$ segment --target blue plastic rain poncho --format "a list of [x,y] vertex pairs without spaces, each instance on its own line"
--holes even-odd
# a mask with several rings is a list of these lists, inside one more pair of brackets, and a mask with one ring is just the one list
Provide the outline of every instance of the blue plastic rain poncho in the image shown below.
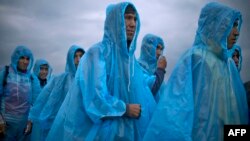
[[[144,134],[154,109],[155,105],[154,99],[144,80],[143,73],[138,63],[135,59],[134,54],[136,47],[136,42],[140,26],[139,16],[136,12],[136,29],[134,37],[128,50],[127,46],[126,33],[124,15],[125,9],[131,3],[119,3],[119,4],[108,6],[106,15],[105,28],[103,40],[99,43],[90,48],[81,60],[76,76],[76,80],[73,85],[60,109],[53,125],[47,139],[50,141],[54,140],[63,141],[84,140],[88,141],[97,140],[137,140],[141,140]],[[131,118],[124,116],[126,109],[126,104],[132,104],[141,104],[141,116],[137,119]]]
[[[27,47],[23,46],[17,46],[13,53],[11,57],[11,63],[8,70],[9,73],[8,73],[6,81],[7,82],[5,86],[3,86],[3,83],[5,75],[5,70],[6,72],[5,66],[0,72],[0,93],[1,113],[3,116],[5,120],[7,125],[8,125],[6,129],[7,129],[6,140],[20,140],[24,138],[23,132],[26,125],[29,111],[31,104],[32,91],[31,86],[31,73],[30,73],[33,63],[33,57],[32,53]],[[20,72],[17,68],[19,59],[24,56],[29,58],[29,64],[26,72]]]
[[140,56],[138,60],[140,64],[145,70],[145,72],[151,75],[154,75],[155,72],[157,67],[157,60],[156,53],[157,45],[161,44],[163,49],[165,48],[163,40],[159,37],[155,35],[151,34],[146,34],[148,35],[145,35],[142,41],[141,50]]
[[[47,60],[42,59],[38,59],[38,61],[37,59],[33,68],[33,72],[32,77],[33,77],[32,88],[33,93],[32,94],[32,105],[34,105],[36,99],[40,93],[44,86],[40,85],[39,75],[40,73],[40,67],[43,65],[47,65],[48,67],[48,72],[45,82],[46,80],[46,84],[49,80],[52,72],[52,69],[50,65]],[[38,140],[41,135],[40,136],[41,131],[40,124],[36,122],[34,122],[32,126],[31,141],[33,141]]]
[[[148,35],[145,35],[142,41],[140,56],[138,60],[139,63],[143,68],[145,75],[147,75],[146,80],[147,78],[147,82],[151,90],[156,80],[155,74],[157,67],[157,58],[156,54],[157,46],[160,44],[162,46],[162,50],[165,48],[163,40],[159,37],[155,35],[151,34],[146,34]],[[160,91],[162,91],[163,87],[160,87],[160,89],[156,95],[155,93],[155,100],[158,101],[160,96]]]
[[246,96],[241,82],[239,79],[239,74],[236,69],[231,69],[229,60],[227,57],[227,38],[233,26],[234,21],[238,18],[241,25],[241,16],[240,12],[220,4],[216,3],[209,3],[202,9],[199,20],[197,33],[193,47],[190,49],[181,57],[169,79],[163,96],[161,97],[144,138],[146,140],[191,140],[198,141],[217,140],[215,141],[223,140],[223,125],[228,124],[247,124],[247,107]]
[[227,57],[232,58],[235,51],[238,51],[239,55],[239,57],[238,66],[236,66],[239,72],[241,70],[242,64],[242,55],[240,46],[236,45],[235,44],[232,48],[232,49],[229,50],[228,54],[229,56]]
[[76,51],[81,50],[84,54],[84,50],[78,46],[75,45],[71,46],[71,47],[68,52],[66,65],[65,72],[60,75],[53,78],[49,82],[43,89],[39,95],[34,105],[31,110],[30,114],[29,115],[29,119],[33,122],[41,123],[40,124],[42,131],[40,132],[42,132],[40,137],[37,137],[38,140],[43,140],[45,139],[50,128],[59,109],[69,89],[73,82],[75,76],[76,70],[77,69],[74,62],[74,58]]
[[40,70],[40,66],[44,65],[48,65],[48,74],[46,78],[47,83],[50,78],[52,72],[52,68],[48,62],[49,61],[47,61],[43,59],[38,59],[38,61],[37,59],[33,68],[33,74],[32,76],[34,80],[33,81],[33,85],[32,83],[33,87],[32,101],[32,105],[33,104],[44,86],[41,86],[40,83],[38,76],[39,77]]
[[[234,83],[233,86],[235,90],[239,93],[243,93],[246,94],[246,99],[248,99],[247,92],[245,92],[246,90],[243,84],[242,80],[240,76],[240,72],[242,65],[242,54],[240,46],[236,45],[235,45],[229,50],[228,54],[230,69],[231,70],[238,70],[238,72],[236,71],[231,71],[231,72],[233,76],[232,80],[234,80],[233,83]],[[232,58],[235,51],[238,51],[239,55],[238,66],[236,66],[236,62]],[[249,118],[249,104],[248,107],[248,125],[250,121],[249,120],[250,116]]]

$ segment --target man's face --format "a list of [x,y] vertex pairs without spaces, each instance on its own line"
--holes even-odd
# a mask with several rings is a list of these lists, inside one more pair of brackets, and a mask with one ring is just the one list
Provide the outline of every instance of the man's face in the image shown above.
[[238,68],[239,62],[239,51],[235,50],[234,54],[233,52],[232,58],[234,61],[237,68]]
[[163,48],[161,44],[158,44],[156,49],[156,53],[157,61],[158,59],[162,54],[162,52]]
[[39,78],[43,80],[46,79],[46,78],[48,74],[48,69],[49,69],[48,65],[44,64],[46,65],[41,65],[40,67]]
[[239,37],[238,25],[238,21],[237,19],[234,23],[233,27],[228,37],[227,38],[227,48],[230,49],[231,49],[236,42],[237,40],[238,35]]
[[19,58],[18,63],[18,67],[17,65],[18,69],[20,69],[22,71],[26,71],[28,67],[30,61],[29,57],[25,56],[23,56]]
[[78,66],[80,59],[83,55],[83,52],[81,51],[77,51],[74,56],[74,61],[76,68]]
[[132,40],[133,38],[135,33],[136,27],[136,14],[129,13],[124,15],[125,19],[126,29],[127,40],[133,41]]

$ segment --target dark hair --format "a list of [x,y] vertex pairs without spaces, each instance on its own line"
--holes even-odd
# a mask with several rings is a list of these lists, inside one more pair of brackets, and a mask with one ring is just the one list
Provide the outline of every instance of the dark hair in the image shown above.
[[125,14],[135,14],[136,12],[135,8],[130,4],[126,7]]
[[82,49],[80,48],[76,50],[75,53],[78,52],[82,52],[84,55],[85,51]]

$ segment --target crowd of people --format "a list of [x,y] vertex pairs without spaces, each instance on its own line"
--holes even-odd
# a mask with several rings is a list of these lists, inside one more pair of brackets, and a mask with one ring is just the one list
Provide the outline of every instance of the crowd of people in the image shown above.
[[163,55],[163,51],[166,47],[162,37],[150,33],[144,36],[141,46],[140,58],[136,59],[134,54],[141,23],[136,7],[131,2],[123,2],[116,4],[112,4],[107,7],[103,39],[85,51],[82,47],[73,44],[68,51],[65,72],[59,75],[52,76],[52,67],[47,60],[37,58],[33,68],[34,58],[31,50],[25,46],[17,46],[12,55],[10,65],[4,66],[0,70],[0,140],[7,141],[67,141],[84,140],[88,141],[97,140],[127,140],[131,141],[152,140],[191,140],[198,141],[223,140],[223,125],[235,125],[248,124],[249,120],[248,102],[249,88],[248,82],[244,87],[239,73],[242,65],[242,50],[237,44],[237,40],[240,34],[240,29],[242,22],[242,17],[240,11],[219,3],[212,2],[205,5],[201,10],[194,42],[191,48],[186,51],[180,58],[168,80],[164,79],[167,66],[167,57]]

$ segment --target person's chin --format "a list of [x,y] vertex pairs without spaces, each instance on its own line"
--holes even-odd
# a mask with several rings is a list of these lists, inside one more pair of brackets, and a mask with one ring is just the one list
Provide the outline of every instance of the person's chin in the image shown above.
[[128,40],[132,40],[134,36],[133,34],[130,34],[127,36]]

